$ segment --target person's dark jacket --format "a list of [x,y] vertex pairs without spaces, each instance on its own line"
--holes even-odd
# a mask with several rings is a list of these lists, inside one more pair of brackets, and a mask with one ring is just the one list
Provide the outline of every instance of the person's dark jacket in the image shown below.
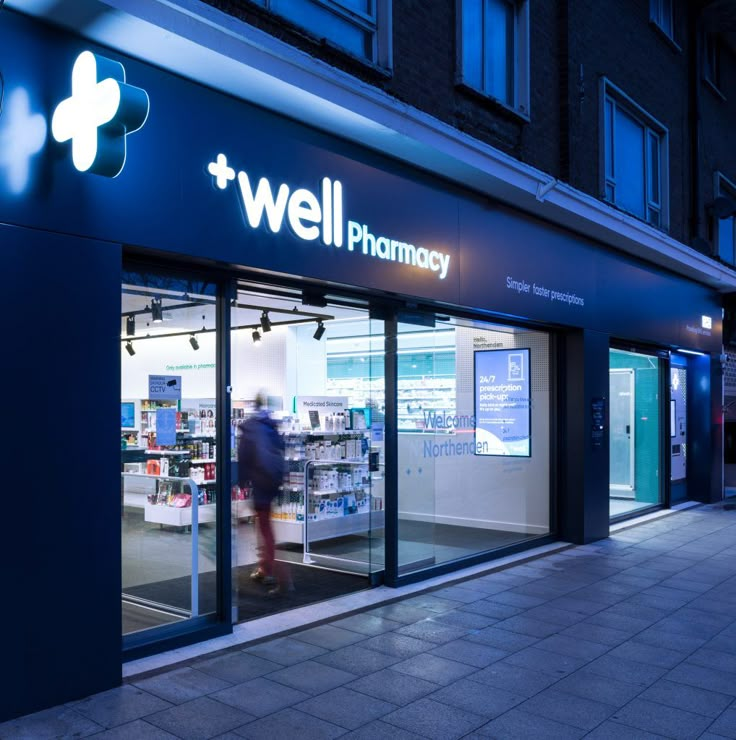
[[283,479],[284,467],[284,452],[283,445],[276,422],[265,412],[260,412],[240,424],[241,435],[238,444],[238,485],[245,488],[251,482],[253,490],[253,502],[256,507],[269,506],[278,492]]

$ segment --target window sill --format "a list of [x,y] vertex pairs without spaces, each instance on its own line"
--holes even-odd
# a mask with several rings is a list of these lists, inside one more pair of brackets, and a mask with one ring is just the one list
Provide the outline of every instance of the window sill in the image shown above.
[[665,43],[674,51],[678,53],[682,53],[682,47],[675,41],[673,37],[668,34],[654,19],[650,19],[650,24],[653,28],[656,34],[660,36]]
[[464,82],[460,81],[456,83],[456,88],[468,96],[478,101],[490,106],[511,118],[523,123],[530,123],[531,119],[528,113],[519,109],[515,108],[500,100]]
[[310,34],[309,37],[314,41],[332,52],[341,54],[351,62],[360,66],[388,80],[392,78],[393,74],[393,67],[383,67],[376,63],[364,57],[359,56],[346,49],[330,39],[325,37],[318,38]]
[[600,200],[614,208],[621,213],[637,220],[655,230],[665,234],[669,234],[669,224],[655,225],[648,221],[642,216],[627,210],[628,209],[623,208],[603,195],[601,195]]
[[703,83],[716,97],[725,102],[727,99],[725,95],[711,80],[706,77],[703,77]]

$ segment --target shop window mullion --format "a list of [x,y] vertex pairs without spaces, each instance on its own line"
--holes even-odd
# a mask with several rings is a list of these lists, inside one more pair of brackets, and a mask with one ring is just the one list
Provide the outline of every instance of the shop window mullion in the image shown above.
[[231,472],[231,441],[230,428],[231,406],[231,344],[230,339],[231,317],[231,301],[237,294],[236,284],[232,281],[226,281],[220,284],[217,296],[217,320],[216,347],[217,377],[216,396],[217,420],[216,425],[217,463],[216,478],[218,482],[218,493],[216,503],[217,539],[216,543],[217,593],[217,611],[219,619],[228,624],[232,621],[232,584],[231,573],[232,559],[231,498],[230,493],[232,489]]
[[395,315],[386,319],[384,323],[385,349],[385,580],[388,585],[396,585],[398,578],[398,448],[398,420],[397,377],[398,373],[397,334],[397,321]]

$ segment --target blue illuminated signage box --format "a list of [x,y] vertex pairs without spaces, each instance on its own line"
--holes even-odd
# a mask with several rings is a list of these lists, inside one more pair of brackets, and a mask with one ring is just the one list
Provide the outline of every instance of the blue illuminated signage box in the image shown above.
[[531,456],[530,354],[530,349],[515,349],[479,350],[474,352],[475,417],[476,424],[475,439],[476,455],[499,455],[525,457]]

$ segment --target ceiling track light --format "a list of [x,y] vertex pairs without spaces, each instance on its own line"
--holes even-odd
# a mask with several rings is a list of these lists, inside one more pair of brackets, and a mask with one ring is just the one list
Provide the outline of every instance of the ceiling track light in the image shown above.
[[199,344],[194,334],[192,334],[189,339],[189,342],[192,347],[195,351],[199,349]]
[[162,300],[159,298],[152,298],[151,305],[152,323],[161,323],[163,320],[163,311]]
[[135,336],[135,316],[126,316],[126,336]]
[[325,332],[325,327],[322,321],[319,321],[317,328],[314,333],[314,340],[320,341]]
[[131,341],[127,341],[125,345],[126,350],[130,356],[134,356],[136,353]]
[[267,311],[263,310],[260,320],[260,322],[263,332],[271,332],[271,321]]
[[252,337],[254,344],[258,345],[259,344],[261,340],[261,336],[257,328],[252,333]]

